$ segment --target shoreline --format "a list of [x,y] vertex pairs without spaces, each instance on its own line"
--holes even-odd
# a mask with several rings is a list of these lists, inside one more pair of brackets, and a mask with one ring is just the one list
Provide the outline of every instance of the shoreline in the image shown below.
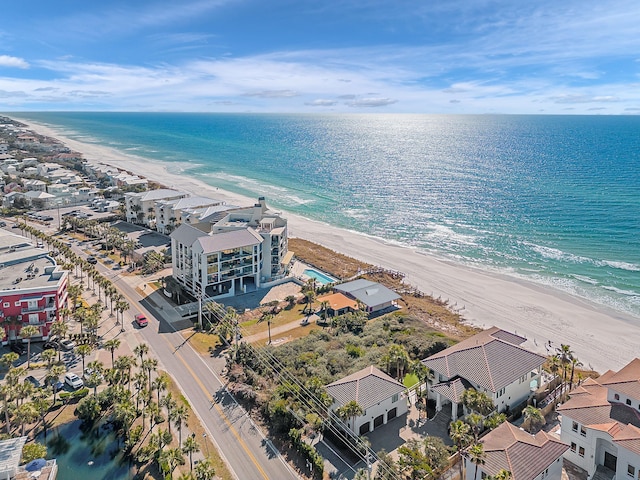
[[[568,344],[585,366],[603,372],[609,369],[619,369],[637,355],[634,345],[640,344],[640,319],[635,317],[546,286],[503,274],[463,266],[408,247],[396,245],[390,242],[333,226],[283,211],[289,223],[289,236],[303,238],[362,261],[405,273],[407,282],[427,294],[449,300],[449,305],[463,316],[464,322],[486,329],[494,325],[527,337],[526,347],[543,354],[547,353],[545,346],[551,339],[553,352],[561,343]],[[223,200],[228,203],[242,206],[253,204],[256,199],[218,189],[196,178],[170,173],[165,163],[145,159],[105,146],[82,142],[68,138],[54,127],[39,124],[11,115],[37,133],[60,140],[70,148],[83,154],[84,158],[127,170],[168,187]]]

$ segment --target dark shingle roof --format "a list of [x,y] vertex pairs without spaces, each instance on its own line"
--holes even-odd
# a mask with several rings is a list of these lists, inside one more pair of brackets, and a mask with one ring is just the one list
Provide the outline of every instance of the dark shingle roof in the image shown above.
[[570,446],[554,438],[542,431],[532,435],[507,422],[505,422],[481,439],[485,454],[485,464],[481,467],[488,475],[495,475],[503,469],[511,472],[513,480],[532,480],[559,458]]
[[327,391],[340,405],[344,405],[349,402],[355,400],[365,410],[389,398],[395,394],[399,394],[405,391],[405,387],[400,383],[375,367],[370,366],[341,379],[336,381],[326,386]]
[[526,339],[493,327],[492,328],[459,343],[425,359],[423,363],[432,370],[451,378],[458,376],[483,387],[490,391],[495,392],[509,385],[524,375],[541,366],[545,362],[545,357],[529,351],[519,346]]

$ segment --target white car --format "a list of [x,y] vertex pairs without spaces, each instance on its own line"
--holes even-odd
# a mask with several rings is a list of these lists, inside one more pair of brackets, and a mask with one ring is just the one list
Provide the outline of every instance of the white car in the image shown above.
[[74,389],[76,389],[80,388],[84,386],[83,380],[77,375],[75,373],[69,372],[65,374],[65,381],[68,385]]

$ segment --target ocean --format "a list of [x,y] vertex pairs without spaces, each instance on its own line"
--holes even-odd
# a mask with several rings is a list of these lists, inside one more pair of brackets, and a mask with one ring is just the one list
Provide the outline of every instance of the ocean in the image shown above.
[[422,251],[454,262],[515,276],[553,287],[640,318],[640,116],[393,115],[389,114],[331,115],[140,113],[20,113],[16,116],[53,127],[69,138],[119,149],[125,153],[164,162],[172,173],[193,176],[219,188],[253,197],[265,196],[270,206]]

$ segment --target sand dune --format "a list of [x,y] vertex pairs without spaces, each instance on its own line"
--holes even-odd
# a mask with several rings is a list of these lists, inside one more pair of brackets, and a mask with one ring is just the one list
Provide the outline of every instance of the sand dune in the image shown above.
[[[619,369],[637,355],[640,342],[640,319],[592,303],[554,289],[506,276],[460,266],[408,248],[402,247],[285,212],[289,220],[290,235],[307,239],[361,260],[406,273],[407,281],[424,292],[448,300],[453,307],[460,310],[468,322],[482,327],[497,326],[527,337],[526,346],[543,354],[547,352],[548,342],[552,342],[551,350],[563,343],[568,344],[584,364],[602,372],[608,369]],[[152,162],[105,147],[66,138],[56,130],[24,120],[18,119],[35,131],[61,140],[71,148],[84,154],[86,158],[129,170],[170,187],[225,200],[230,204],[247,205],[257,200],[217,189],[196,179],[169,173],[161,162]]]

